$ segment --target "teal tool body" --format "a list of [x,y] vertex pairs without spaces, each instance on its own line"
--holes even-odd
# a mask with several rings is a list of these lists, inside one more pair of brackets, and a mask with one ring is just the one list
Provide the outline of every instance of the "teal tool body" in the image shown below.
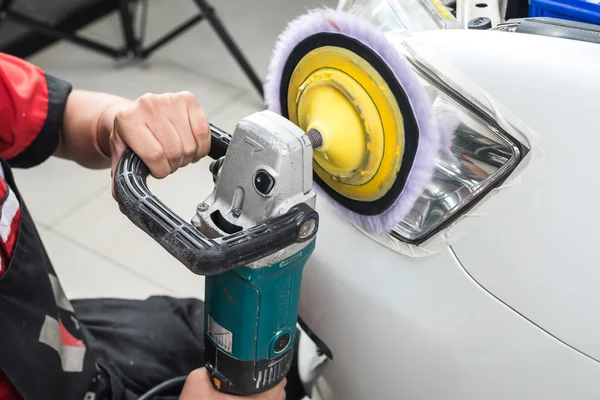
[[[314,247],[313,243],[283,261],[258,269],[243,267],[216,276],[206,277],[206,330],[205,345],[208,360],[216,364],[216,360],[209,357],[219,354],[221,363],[226,362],[230,364],[231,374],[238,375],[229,377],[223,372],[221,379],[234,379],[240,382],[248,380],[247,384],[252,385],[254,390],[272,386],[274,382],[280,382],[290,368],[297,323],[299,299],[303,268]],[[215,374],[218,380],[220,374]]]

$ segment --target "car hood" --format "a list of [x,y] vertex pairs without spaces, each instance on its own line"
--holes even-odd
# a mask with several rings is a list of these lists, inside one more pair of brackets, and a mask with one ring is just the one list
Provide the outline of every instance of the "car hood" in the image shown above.
[[483,288],[559,340],[595,359],[600,361],[600,320],[597,316],[600,308],[600,214],[597,209],[600,196],[600,45],[567,40],[504,32],[460,31],[442,31],[423,34],[411,39],[413,46],[428,47],[446,59],[507,107],[543,138],[538,145],[543,154],[543,159],[532,173],[513,190],[511,197],[483,218],[478,225],[453,245],[454,252],[467,271]]

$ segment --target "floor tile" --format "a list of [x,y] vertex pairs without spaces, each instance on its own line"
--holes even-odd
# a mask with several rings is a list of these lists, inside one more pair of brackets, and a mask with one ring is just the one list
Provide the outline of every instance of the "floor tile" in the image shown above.
[[[97,91],[104,91],[134,99],[146,93],[176,92],[185,90],[193,92],[207,112],[212,112],[239,96],[243,90],[233,84],[225,77],[219,81],[206,74],[196,65],[190,65],[183,59],[172,58],[169,54],[163,54],[159,51],[156,55],[146,60],[115,60],[64,40],[32,56],[28,60],[44,69],[47,73],[68,80],[75,89],[83,89]],[[166,2],[152,3],[154,19],[149,22],[148,33],[150,41],[165,30],[173,27],[175,22],[174,18],[186,18],[186,7],[170,7]],[[113,13],[80,32],[84,36],[93,38],[114,46],[122,46],[118,14]],[[185,53],[188,49],[183,47],[180,52]],[[154,4],[161,5],[156,10]],[[181,6],[188,3],[183,1]]]
[[[247,3],[236,0],[221,0],[212,2],[217,14],[262,80],[265,77],[269,60],[277,37],[292,19],[312,8],[324,6],[334,7],[338,2],[332,0],[324,0],[320,1],[310,0],[285,1],[277,0],[262,0],[258,2]],[[179,62],[194,66],[204,73],[216,79],[231,82],[250,91],[252,95],[258,98],[249,82],[209,24],[203,22],[185,35],[161,50],[162,55],[167,55]],[[155,2],[151,5],[158,10],[166,6],[167,2]],[[190,7],[183,2],[178,7]]]
[[50,225],[87,200],[104,187],[110,187],[110,172],[85,169],[72,162],[52,157],[45,162],[34,168],[22,170],[14,170],[15,178],[20,191],[35,221],[46,225]]
[[154,294],[173,295],[174,293],[164,286],[152,283],[114,264],[109,261],[78,246],[56,233],[42,228],[41,235],[56,272],[68,297],[75,298],[112,297],[142,299]]
[[[180,296],[192,296],[203,298],[204,286],[204,278],[193,274],[152,239],[121,214],[117,205],[108,190],[100,193],[98,197],[77,210],[54,227],[58,232],[83,246],[144,277],[153,282],[166,286]],[[149,185],[152,191],[184,219],[189,221],[193,214],[199,198],[204,199],[213,188],[193,184],[194,172],[207,170],[207,162],[201,161],[201,163],[184,168],[162,181],[150,180]],[[197,182],[211,178],[197,179]]]
[[157,93],[189,91],[194,94],[207,113],[213,112],[237,97],[241,94],[241,89],[234,86],[221,83],[201,75],[189,67],[167,59],[156,58],[150,61],[121,65],[114,63],[107,63],[105,59],[98,63],[87,61],[97,55],[86,55],[86,59],[79,62],[66,61],[58,63],[54,59],[70,60],[70,55],[87,51],[66,43],[58,46],[52,50],[38,55],[30,60],[44,69],[50,74],[66,80],[72,84],[74,89],[79,89],[95,91],[104,91],[131,99],[135,99],[146,93]]
[[148,183],[150,190],[170,208],[185,220],[190,221],[196,211],[197,205],[207,198],[214,189],[212,175],[209,170],[209,166],[212,161],[209,157],[201,160],[197,163],[180,169],[171,175],[164,179],[160,180],[149,178]]

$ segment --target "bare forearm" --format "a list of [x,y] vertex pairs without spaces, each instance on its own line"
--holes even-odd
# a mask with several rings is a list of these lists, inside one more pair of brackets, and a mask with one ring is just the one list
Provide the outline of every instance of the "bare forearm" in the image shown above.
[[86,167],[97,169],[111,167],[109,139],[116,113],[122,107],[130,101],[121,97],[103,93],[76,90],[70,94],[66,104],[63,126],[60,138],[60,143],[54,156],[72,160]]

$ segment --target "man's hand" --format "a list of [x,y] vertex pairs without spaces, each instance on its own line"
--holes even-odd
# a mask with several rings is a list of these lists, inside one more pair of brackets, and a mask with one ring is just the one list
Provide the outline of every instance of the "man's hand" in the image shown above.
[[114,117],[113,129],[110,134],[111,176],[119,160],[127,147],[132,149],[148,167],[153,177],[162,179],[179,168],[195,162],[207,155],[210,149],[210,131],[208,121],[202,108],[192,94],[188,92],[175,93],[177,94],[145,95],[132,102],[121,104]]
[[233,396],[227,395],[216,391],[210,381],[209,375],[205,367],[191,372],[187,379],[179,399],[182,400],[265,400],[285,400],[286,395],[285,390],[285,380],[277,386],[269,391],[262,394],[247,397]]
[[157,95],[147,94],[133,101],[106,93],[74,90],[67,98],[58,146],[54,154],[58,157],[72,160],[88,168],[101,169],[111,166],[113,175],[116,164],[128,146],[148,165],[152,175],[156,178],[163,178],[180,167],[199,160],[208,153],[210,145],[209,125],[203,110],[190,92]]

